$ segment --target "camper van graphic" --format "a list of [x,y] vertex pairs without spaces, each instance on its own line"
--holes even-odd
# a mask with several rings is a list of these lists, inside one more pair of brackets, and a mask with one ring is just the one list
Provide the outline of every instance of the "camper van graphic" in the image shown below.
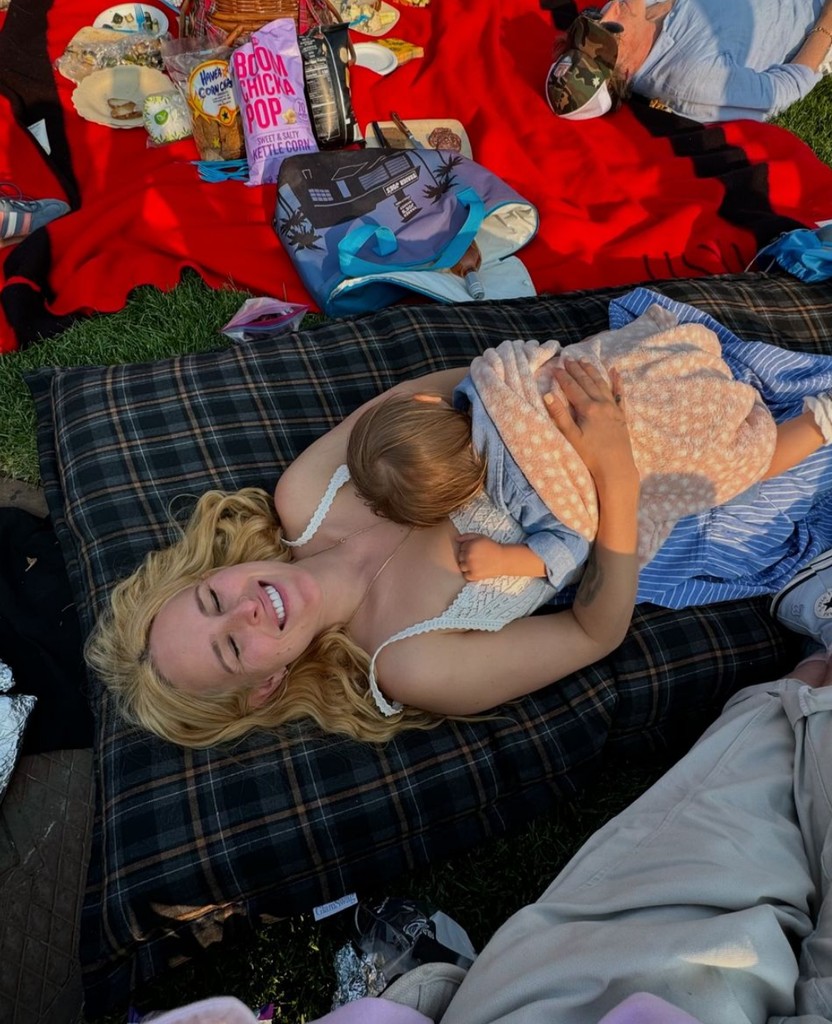
[[280,188],[279,201],[287,216],[284,227],[290,218],[298,223],[302,218],[312,230],[328,227],[372,213],[382,201],[393,195],[398,216],[405,223],[418,213],[419,207],[405,190],[419,180],[423,167],[408,151],[397,151],[391,155],[365,152],[356,152],[356,160],[348,166],[342,166],[333,171],[314,161],[293,169],[304,181],[301,189]]
[[421,150],[339,152],[337,162],[321,160],[322,154],[297,155],[284,162],[278,194],[276,226],[284,243],[296,252],[302,250],[321,250],[322,231],[361,220],[372,215],[395,231],[395,224],[407,224],[421,211],[426,200],[436,206],[457,184],[456,168],[462,159],[455,154]]

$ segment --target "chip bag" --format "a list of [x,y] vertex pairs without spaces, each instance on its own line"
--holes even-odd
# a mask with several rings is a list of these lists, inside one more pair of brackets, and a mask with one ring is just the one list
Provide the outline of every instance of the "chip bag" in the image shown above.
[[289,18],[279,18],[251,33],[250,41],[234,50],[231,61],[234,86],[241,111],[246,153],[248,160],[250,185],[276,182],[280,165],[287,156],[317,150],[304,92],[303,66],[298,46],[295,22]]
[[233,90],[229,65],[231,50],[227,47],[213,45],[207,38],[189,37],[163,43],[162,53],[166,71],[184,96],[190,111],[194,138],[201,160],[218,161],[236,160],[245,156],[245,151],[239,106]]

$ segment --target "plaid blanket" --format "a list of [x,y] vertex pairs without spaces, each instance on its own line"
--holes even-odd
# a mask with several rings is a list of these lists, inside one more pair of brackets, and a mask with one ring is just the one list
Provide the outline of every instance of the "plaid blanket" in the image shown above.
[[[610,658],[510,706],[490,722],[445,724],[431,733],[405,733],[379,748],[304,730],[251,736],[232,750],[183,751],[129,728],[116,718],[109,697],[95,686],[97,806],[80,948],[89,1015],[103,1013],[138,983],[195,954],[238,922],[256,923],[266,915],[291,915],[459,851],[518,826],[580,791],[606,755],[648,759],[659,751],[681,753],[737,687],[780,675],[794,659],[797,642],[772,623],[763,599],[674,612],[641,606],[625,643]],[[208,487],[271,486],[294,455],[363,401],[402,378],[469,362],[474,355],[508,337],[556,337],[568,343],[604,328],[612,291],[459,307],[400,307],[354,321],[335,322],[279,340],[148,364],[40,370],[29,378],[37,406],[42,476],[85,629],[114,580],[132,570],[148,549],[168,541],[169,509],[181,511]],[[832,286],[804,286],[788,278],[730,277],[659,283],[657,290],[710,312],[739,334],[815,352],[828,348]]]

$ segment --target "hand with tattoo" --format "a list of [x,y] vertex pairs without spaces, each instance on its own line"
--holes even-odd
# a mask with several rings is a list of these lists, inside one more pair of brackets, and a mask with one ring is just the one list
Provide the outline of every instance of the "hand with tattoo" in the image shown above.
[[607,477],[611,473],[631,473],[635,468],[626,417],[620,378],[615,370],[611,371],[609,384],[591,361],[566,358],[562,367],[554,370],[559,389],[544,396],[550,417],[587,466],[597,484],[599,476]]

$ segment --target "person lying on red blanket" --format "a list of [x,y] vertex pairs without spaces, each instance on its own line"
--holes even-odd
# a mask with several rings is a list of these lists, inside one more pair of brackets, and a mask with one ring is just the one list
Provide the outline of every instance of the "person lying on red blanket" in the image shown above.
[[832,0],[756,0],[740,5],[711,0],[613,0],[600,9],[587,9],[572,24],[549,71],[545,92],[551,109],[560,116],[575,120],[594,118],[616,107],[632,91],[657,102],[674,112],[704,122],[744,119],[764,120],[807,95],[820,79],[820,70],[832,43]]

